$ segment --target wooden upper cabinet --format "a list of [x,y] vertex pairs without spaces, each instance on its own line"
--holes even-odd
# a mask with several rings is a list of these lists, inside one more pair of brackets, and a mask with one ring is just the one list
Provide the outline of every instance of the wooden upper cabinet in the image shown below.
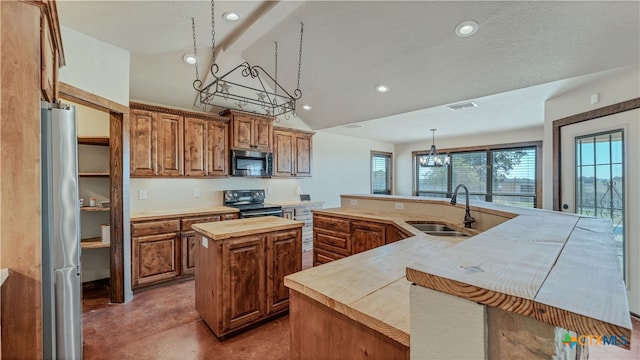
[[42,97],[44,101],[52,102],[57,99],[58,64],[58,56],[55,44],[54,35],[51,30],[50,22],[48,16],[42,13],[41,18],[41,83]]
[[228,123],[221,121],[209,120],[193,118],[185,118],[185,176],[223,176],[228,175]]
[[185,118],[184,137],[184,154],[185,176],[205,176],[207,172],[206,164],[207,148],[207,121],[202,119],[190,118]]
[[286,177],[294,175],[294,136],[292,132],[279,130],[274,130],[274,163],[273,176],[282,176]]
[[274,176],[279,177],[311,177],[312,148],[312,139],[313,133],[309,132],[284,128],[274,128]]
[[157,171],[157,164],[156,160],[157,152],[157,128],[156,113],[148,111],[133,109],[130,113],[130,126],[131,130],[130,145],[130,165],[131,176],[149,176],[156,175]]
[[184,120],[182,116],[169,114],[157,113],[158,125],[157,127],[158,131],[158,175],[165,176],[176,176],[184,174],[183,165],[183,132]]
[[215,121],[209,121],[207,127],[207,157],[206,161],[207,165],[207,175],[214,176],[224,176],[229,174],[228,165],[229,167],[229,145],[229,125],[227,122]]
[[231,119],[231,143],[232,149],[255,151],[272,152],[273,124],[273,117],[269,117],[232,110],[227,110],[221,114],[227,116]]
[[295,140],[295,150],[294,154],[295,164],[295,175],[299,177],[311,177],[312,147],[312,134],[296,132],[294,140]]
[[168,177],[191,176],[203,177],[208,176],[228,176],[229,120],[219,116],[166,108],[150,105],[131,103],[131,177],[157,176]]

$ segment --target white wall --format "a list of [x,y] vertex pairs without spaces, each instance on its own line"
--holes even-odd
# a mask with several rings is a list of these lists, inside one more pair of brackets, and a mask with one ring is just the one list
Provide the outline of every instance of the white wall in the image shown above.
[[[604,80],[596,81],[584,86],[553,97],[545,102],[545,119],[544,134],[543,161],[543,209],[553,209],[553,194],[552,190],[553,172],[552,126],[554,121],[563,118],[635,98],[640,97],[640,66],[636,65],[613,71]],[[599,93],[600,101],[596,104],[590,104],[591,94]],[[639,138],[630,138],[629,141],[639,142]]]
[[[296,190],[299,186],[302,193],[310,194],[312,200],[325,202],[324,207],[340,207],[340,195],[346,193],[370,193],[370,150],[393,152],[392,144],[337,135],[318,131],[313,138],[312,177],[299,179],[279,178],[266,179],[258,178],[232,177],[220,179],[195,179],[181,178],[161,179],[131,178],[131,193],[130,212],[149,210],[204,207],[222,204],[222,190],[233,189],[271,189],[271,193],[267,195],[265,202],[290,201],[299,200]],[[141,188],[147,191],[147,200],[138,200],[138,192]],[[300,128],[299,124],[283,121],[276,126],[292,127],[294,124]],[[200,189],[201,198],[193,198],[193,192],[196,188]]]
[[[540,141],[543,137],[543,126],[514,131],[504,132],[493,132],[453,138],[439,138],[436,136],[435,142],[437,149],[443,149],[475,146],[523,142],[536,141]],[[413,168],[412,151],[428,151],[431,145],[431,140],[424,140],[426,141],[395,145],[394,153],[395,171],[395,194],[400,195],[411,195],[413,188]]]
[[59,80],[70,85],[126,106],[129,104],[129,79],[130,55],[128,51],[85,35],[67,27],[61,26],[62,39],[65,55],[66,65],[60,69]]

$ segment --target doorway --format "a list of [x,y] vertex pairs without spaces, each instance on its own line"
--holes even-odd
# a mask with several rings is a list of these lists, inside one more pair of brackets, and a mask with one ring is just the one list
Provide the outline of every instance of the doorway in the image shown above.
[[640,314],[640,236],[638,222],[639,214],[640,192],[637,185],[640,180],[640,162],[637,157],[632,155],[640,153],[639,141],[640,137],[640,108],[607,114],[601,112],[595,117],[586,116],[582,120],[568,123],[563,119],[554,122],[554,137],[560,144],[554,144],[554,152],[559,160],[556,165],[558,186],[554,189],[557,201],[554,205],[555,210],[576,213],[610,219],[612,223],[615,243],[621,271],[627,287],[629,306],[632,313]]

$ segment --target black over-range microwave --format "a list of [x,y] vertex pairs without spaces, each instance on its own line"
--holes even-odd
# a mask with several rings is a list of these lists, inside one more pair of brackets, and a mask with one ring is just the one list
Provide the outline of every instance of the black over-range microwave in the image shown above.
[[243,151],[245,150],[231,150],[231,176],[268,177],[273,176],[273,153],[271,152]]

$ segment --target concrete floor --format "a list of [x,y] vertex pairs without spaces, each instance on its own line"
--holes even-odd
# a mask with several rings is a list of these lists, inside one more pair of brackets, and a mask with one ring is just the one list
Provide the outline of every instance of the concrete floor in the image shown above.
[[[192,280],[135,293],[134,300],[127,304],[109,305],[108,291],[107,287],[93,289],[84,293],[83,310],[84,336],[83,341],[84,359],[134,359],[138,360],[151,359],[174,359],[178,360],[201,359],[289,359],[289,317],[286,315],[230,338],[222,341],[216,338],[199,316],[195,308],[195,286]],[[611,346],[591,346],[590,351],[590,359],[600,359],[607,360],[640,359],[640,320],[634,318],[633,323],[634,329],[631,352]],[[310,252],[303,255],[303,269],[311,266]]]

